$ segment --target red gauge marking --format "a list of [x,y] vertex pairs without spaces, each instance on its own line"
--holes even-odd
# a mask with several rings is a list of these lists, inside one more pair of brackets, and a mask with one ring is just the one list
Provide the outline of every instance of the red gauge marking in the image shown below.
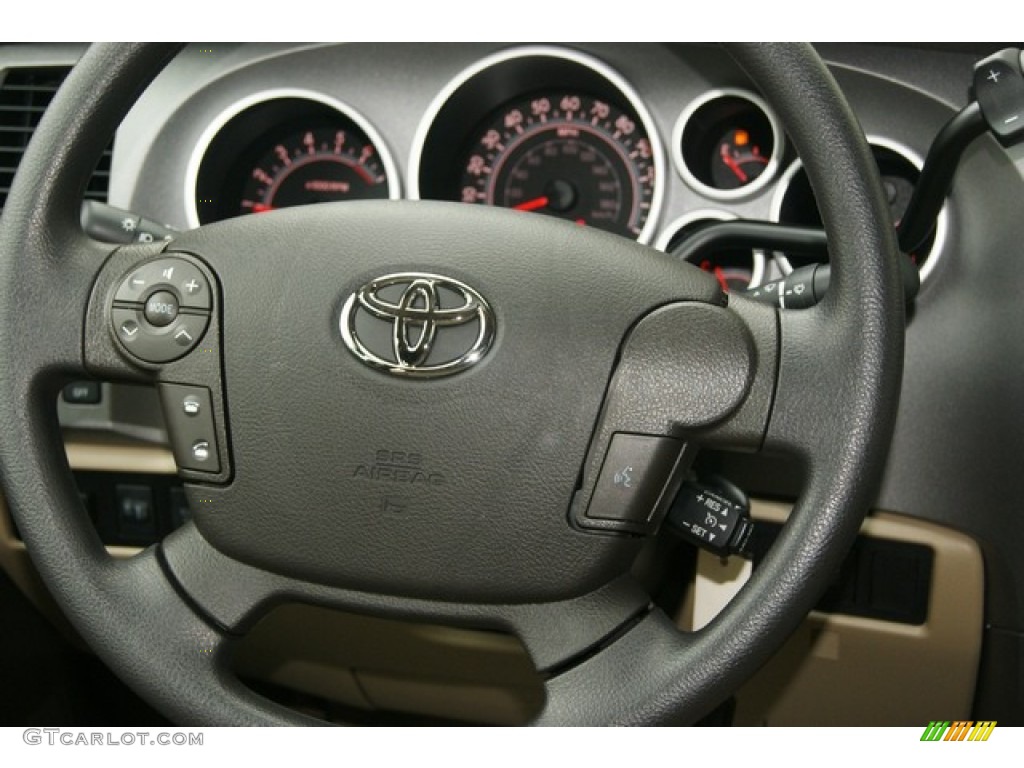
[[720,152],[721,160],[737,177],[742,183],[746,184],[749,179],[748,175],[744,172],[737,161],[732,157],[727,144],[722,144]]
[[585,226],[586,224],[585,220],[583,218],[579,218],[575,220],[575,223],[580,226]]
[[257,213],[267,212],[274,210],[274,206],[268,204],[262,203],[254,203],[251,208],[252,212]]
[[546,196],[540,196],[513,206],[513,209],[519,211],[534,211],[548,206],[549,202],[549,198]]

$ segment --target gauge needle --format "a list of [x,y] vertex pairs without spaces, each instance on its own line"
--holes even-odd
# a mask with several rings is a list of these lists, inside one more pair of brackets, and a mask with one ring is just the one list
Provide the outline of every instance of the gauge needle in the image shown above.
[[729,152],[727,146],[723,144],[721,148],[720,154],[722,162],[734,173],[741,182],[746,183],[749,181],[747,175]]
[[513,210],[524,211],[531,211],[546,207],[549,203],[549,198],[546,196],[541,196],[523,202],[513,206]]
[[721,267],[715,266],[712,271],[720,286],[724,292],[729,293],[729,285],[725,274]]
[[274,206],[268,204],[260,203],[254,203],[251,208],[252,212],[257,213],[267,212],[274,210]]

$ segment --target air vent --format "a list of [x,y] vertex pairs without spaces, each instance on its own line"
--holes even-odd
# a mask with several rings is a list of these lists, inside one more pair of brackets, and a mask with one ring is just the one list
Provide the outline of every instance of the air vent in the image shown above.
[[[70,67],[35,67],[31,68],[14,68],[6,70],[0,83],[0,211],[2,211],[16,171],[29,141],[45,110],[52,100],[59,86],[70,71]],[[103,154],[88,184],[85,197],[92,200],[107,202],[112,150],[112,141]]]

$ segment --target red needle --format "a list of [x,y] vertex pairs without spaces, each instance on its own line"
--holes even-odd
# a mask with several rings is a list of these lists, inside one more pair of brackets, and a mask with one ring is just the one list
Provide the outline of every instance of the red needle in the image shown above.
[[729,292],[729,286],[723,270],[718,266],[713,267],[713,273],[720,285],[723,291],[727,293]]
[[513,210],[524,211],[531,211],[546,207],[549,203],[549,198],[546,196],[541,196],[513,206]]
[[274,210],[274,206],[268,204],[262,203],[254,203],[251,208],[252,212],[257,213],[267,212]]
[[723,144],[721,148],[720,154],[722,161],[737,177],[742,183],[747,183],[748,176],[734,159],[729,152],[727,145]]

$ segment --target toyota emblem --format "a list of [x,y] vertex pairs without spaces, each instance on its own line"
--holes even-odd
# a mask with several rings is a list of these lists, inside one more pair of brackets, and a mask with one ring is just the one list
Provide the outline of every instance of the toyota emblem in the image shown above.
[[494,315],[486,300],[474,289],[457,280],[433,274],[408,272],[386,275],[365,284],[348,297],[341,310],[340,329],[345,346],[361,361],[371,367],[397,376],[430,378],[450,375],[464,370],[481,360],[492,344],[495,331]]

